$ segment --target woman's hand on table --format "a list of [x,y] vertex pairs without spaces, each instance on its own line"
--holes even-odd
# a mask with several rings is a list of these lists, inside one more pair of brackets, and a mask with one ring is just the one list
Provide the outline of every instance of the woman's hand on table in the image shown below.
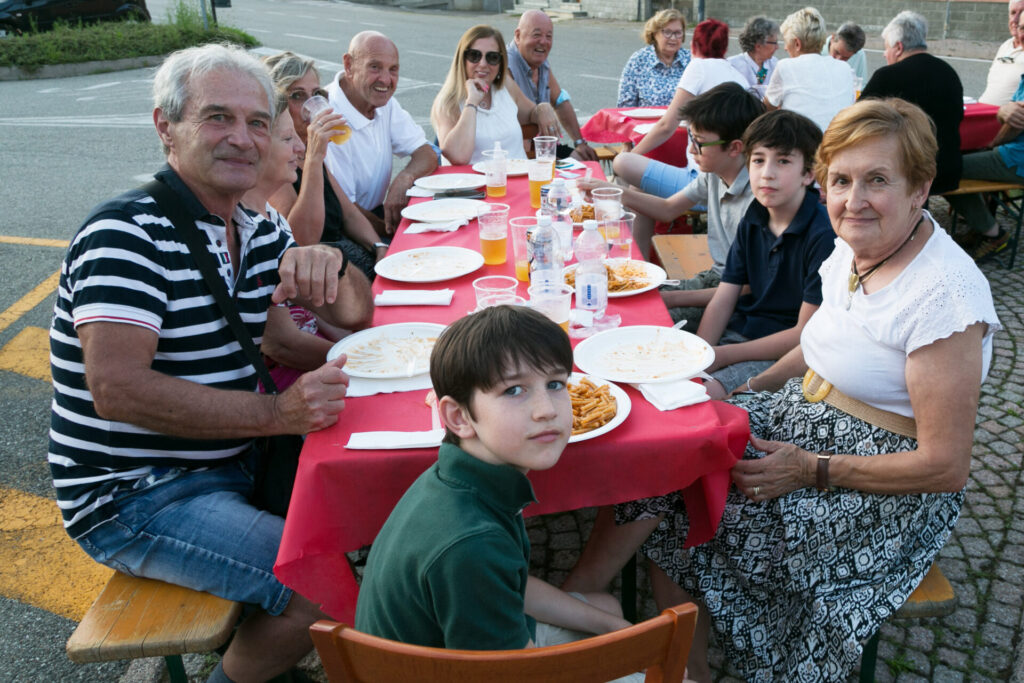
[[482,79],[476,78],[467,80],[465,85],[466,89],[466,105],[479,106],[484,97],[491,87],[491,85]]
[[777,498],[798,489],[811,485],[814,480],[815,455],[810,453],[791,444],[760,439],[752,435],[749,442],[755,449],[767,453],[765,457],[757,459],[745,459],[736,463],[732,471],[732,479],[737,486],[750,500],[761,501]]
[[306,163],[322,164],[326,155],[327,147],[332,136],[337,134],[337,130],[347,124],[346,119],[340,114],[329,109],[320,112],[307,127],[307,148],[305,153]]

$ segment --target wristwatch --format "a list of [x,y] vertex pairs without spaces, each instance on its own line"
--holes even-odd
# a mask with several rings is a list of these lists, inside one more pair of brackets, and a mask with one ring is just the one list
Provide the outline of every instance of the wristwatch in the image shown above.
[[585,143],[585,141],[583,138],[579,138],[575,140],[574,141],[574,147],[577,147]]
[[387,243],[380,241],[373,243],[373,247],[374,249],[383,248],[386,250],[391,246]]

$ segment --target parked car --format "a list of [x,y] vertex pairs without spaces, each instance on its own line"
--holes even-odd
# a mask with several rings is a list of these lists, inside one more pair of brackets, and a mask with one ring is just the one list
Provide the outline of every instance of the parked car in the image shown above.
[[61,20],[74,24],[79,22],[88,23],[104,20],[134,19],[140,21],[150,21],[150,14],[146,6],[145,0],[0,0],[0,37],[12,34],[19,34],[31,31],[33,25],[40,30],[50,30],[56,21]]

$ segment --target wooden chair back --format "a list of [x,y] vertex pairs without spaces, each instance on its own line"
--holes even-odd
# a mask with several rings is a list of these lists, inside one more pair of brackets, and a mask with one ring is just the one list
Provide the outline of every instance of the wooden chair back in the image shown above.
[[533,138],[539,136],[539,127],[533,123],[521,124],[524,149],[529,160],[535,158],[535,154]]
[[601,683],[645,669],[647,683],[677,683],[682,681],[697,618],[697,606],[689,603],[664,610],[659,616],[622,630],[562,645],[507,651],[481,651],[451,650],[404,644],[365,634],[337,622],[319,621],[310,628],[312,637],[330,683],[375,683],[396,681],[482,683],[532,681],[536,683]]

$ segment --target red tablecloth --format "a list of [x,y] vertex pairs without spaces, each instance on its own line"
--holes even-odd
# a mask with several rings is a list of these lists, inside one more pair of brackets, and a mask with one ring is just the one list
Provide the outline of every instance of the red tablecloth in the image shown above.
[[[358,590],[344,554],[371,543],[398,499],[418,476],[436,460],[436,448],[380,451],[345,450],[344,445],[353,431],[430,429],[430,411],[424,403],[425,390],[348,399],[339,424],[306,437],[274,574],[284,583],[315,602],[335,618],[351,622]],[[658,411],[630,387],[624,387],[633,402],[629,418],[609,434],[568,446],[558,464],[548,471],[529,473],[540,504],[528,506],[524,514],[535,515],[627,501],[682,489],[691,520],[690,545],[711,538],[722,514],[732,466],[741,455],[749,434],[745,411],[713,401],[666,413]],[[510,243],[508,263],[498,266],[484,266],[477,272],[435,285],[410,285],[377,278],[373,288],[376,294],[385,289],[451,287],[456,291],[451,307],[380,307],[375,310],[374,325],[411,321],[449,323],[476,305],[471,282],[484,274],[514,274]],[[623,316],[623,324],[671,324],[659,294],[653,292],[611,301],[610,310]],[[390,250],[445,244],[479,249],[475,222],[453,233],[402,234],[408,222],[404,220]],[[526,178],[509,179],[508,203],[513,217],[531,214]],[[466,172],[466,167],[451,167],[441,172]],[[592,164],[596,176],[602,174],[597,164]],[[520,284],[520,293],[525,297],[525,283]]]
[[[658,119],[638,119],[630,117],[628,113],[632,108],[610,108],[599,110],[581,128],[581,135],[588,141],[608,144],[612,143],[629,142],[636,145],[645,135],[633,131],[638,125],[655,123]],[[687,166],[686,152],[688,137],[685,128],[679,127],[669,140],[645,155],[650,158],[681,167]],[[663,108],[643,108],[647,109],[665,109]]]
[[980,149],[987,147],[998,132],[1001,125],[996,117],[999,106],[979,103],[965,105],[964,118],[960,125],[961,151],[968,151]]

